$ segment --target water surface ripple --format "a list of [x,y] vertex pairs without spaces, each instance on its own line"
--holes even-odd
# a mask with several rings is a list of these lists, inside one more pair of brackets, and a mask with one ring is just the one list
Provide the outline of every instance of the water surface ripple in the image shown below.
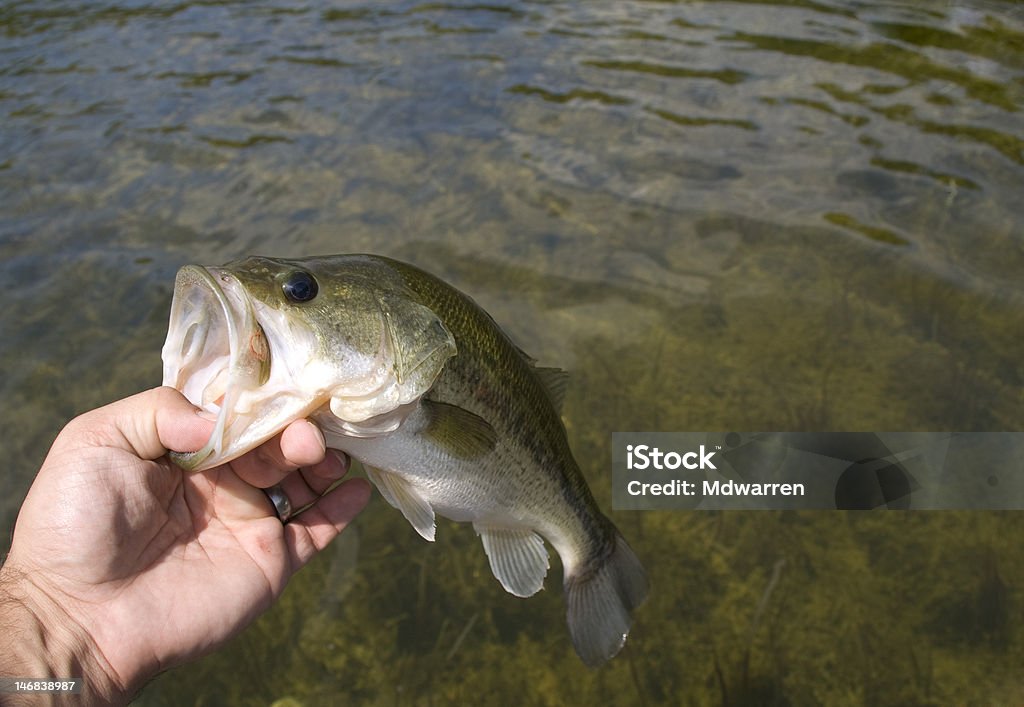
[[[472,292],[532,355],[574,374],[564,414],[572,442],[600,501],[607,507],[610,432],[643,429],[1018,430],[1024,428],[1024,14],[1019,3],[996,0],[802,0],[430,2],[23,0],[0,3],[0,388],[7,472],[0,512],[7,528],[54,433],[73,414],[156,383],[173,273],[184,262],[216,263],[253,253],[284,255],[368,251],[413,260]],[[353,550],[309,568],[281,607],[225,653],[191,667],[192,681],[163,680],[144,694],[143,703],[271,701],[288,696],[319,705],[340,691],[369,703],[495,702],[509,688],[530,704],[569,702],[867,704],[1018,702],[1024,574],[1019,558],[1020,520],[1006,516],[884,517],[648,514],[616,518],[652,568],[655,590],[626,655],[601,674],[580,669],[563,630],[556,568],[540,598],[512,601],[489,578],[477,540],[465,528],[441,527],[438,546],[427,547],[379,503],[360,521],[360,566],[352,575]],[[770,597],[764,585],[781,559],[781,585]]]

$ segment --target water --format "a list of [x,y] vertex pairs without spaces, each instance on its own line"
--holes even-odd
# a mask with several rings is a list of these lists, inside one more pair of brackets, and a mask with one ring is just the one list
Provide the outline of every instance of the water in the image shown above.
[[[0,3],[0,384],[6,468],[0,512],[8,529],[33,474],[60,425],[76,413],[159,382],[159,359],[174,272],[184,262],[214,264],[252,253],[284,256],[369,251],[413,261],[472,293],[541,363],[569,368],[573,377],[564,413],[571,442],[601,504],[610,507],[610,432],[617,430],[1019,430],[1024,428],[1024,201],[1024,11],[1013,2],[961,1],[334,3],[313,1],[156,3],[40,0]],[[1003,704],[1024,700],[1018,669],[1024,660],[1024,522],[1018,514],[618,514],[615,519],[650,568],[654,587],[624,654],[600,671],[586,671],[573,655],[563,623],[557,565],[541,595],[523,602],[501,592],[470,529],[443,523],[431,547],[379,498],[358,522],[358,535],[302,572],[279,606],[223,652],[167,675],[146,689],[139,703],[326,704],[337,698],[367,704],[562,703]]]

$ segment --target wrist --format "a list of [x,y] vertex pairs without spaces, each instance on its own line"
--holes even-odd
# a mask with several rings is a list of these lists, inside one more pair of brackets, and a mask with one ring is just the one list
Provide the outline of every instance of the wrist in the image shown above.
[[53,680],[82,679],[80,694],[0,694],[0,706],[27,704],[125,704],[132,693],[115,677],[90,636],[64,607],[54,600],[17,569],[5,565],[0,570],[0,633],[4,636],[7,649],[0,649],[0,676],[32,680]]

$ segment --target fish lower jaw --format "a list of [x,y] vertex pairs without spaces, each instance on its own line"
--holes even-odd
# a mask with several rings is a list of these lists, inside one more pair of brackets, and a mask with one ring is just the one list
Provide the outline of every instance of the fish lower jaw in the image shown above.
[[335,405],[333,399],[330,407],[318,413],[316,420],[324,431],[335,433],[345,438],[369,439],[393,433],[401,427],[409,416],[416,408],[418,401],[397,406],[386,412],[357,420],[341,418],[335,411]]

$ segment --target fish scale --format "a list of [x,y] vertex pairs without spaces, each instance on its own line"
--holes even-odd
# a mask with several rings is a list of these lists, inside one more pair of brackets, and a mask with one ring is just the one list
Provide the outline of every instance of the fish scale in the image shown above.
[[[537,366],[468,295],[412,265],[374,255],[340,255],[301,259],[248,258],[217,268],[185,267],[178,275],[164,355],[165,381],[196,397],[191,401],[219,417],[215,435],[201,451],[175,457],[186,468],[203,470],[247,452],[300,417],[310,417],[322,428],[327,444],[362,462],[370,480],[426,540],[434,540],[436,515],[474,524],[497,580],[512,594],[526,598],[542,588],[549,565],[545,539],[561,556],[569,629],[575,649],[585,663],[596,667],[619,652],[630,629],[633,611],[644,599],[649,588],[643,567],[611,521],[599,509],[572,454],[558,410],[565,387],[565,372]],[[211,345],[194,347],[187,331],[199,321]],[[207,394],[223,392],[228,404],[214,410]]]
[[[488,314],[467,296],[416,269],[396,263],[410,289],[418,293],[425,304],[436,312],[455,337],[459,351],[448,363],[428,395],[428,399],[458,404],[478,414],[495,428],[501,441],[488,460],[481,460],[480,467],[493,466],[500,472],[533,467],[547,473],[523,475],[517,486],[517,495],[529,499],[531,509],[545,507],[560,515],[563,522],[574,520],[580,527],[576,536],[597,547],[587,548],[590,552],[606,551],[614,542],[614,527],[600,514],[569,449],[563,425],[531,362],[513,343]],[[548,503],[553,493],[564,499],[566,504]]]

